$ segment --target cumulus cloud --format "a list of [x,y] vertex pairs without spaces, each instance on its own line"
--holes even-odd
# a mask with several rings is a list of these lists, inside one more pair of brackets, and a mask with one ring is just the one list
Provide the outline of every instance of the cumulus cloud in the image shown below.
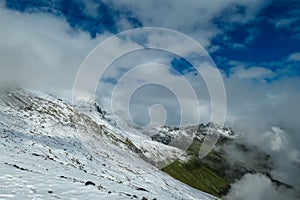
[[[91,49],[101,41],[109,36],[109,33],[100,35],[95,39],[91,39],[88,33],[72,29],[64,19],[43,13],[21,13],[9,10],[1,7],[0,20],[0,26],[3,27],[1,34],[0,49],[1,85],[17,85],[21,87],[41,90],[70,99],[74,81],[80,65]],[[108,80],[119,79],[123,72],[138,64],[144,64],[151,60],[151,62],[165,64],[170,66],[173,59],[171,55],[160,56],[161,52],[152,54],[148,51],[132,56],[126,56],[117,63],[111,66],[107,74]],[[168,85],[174,84],[180,86],[178,80],[186,79],[177,75],[168,70],[161,70],[151,73],[151,68],[147,68],[146,72],[137,74],[134,77],[140,80],[146,79],[152,76],[160,77],[160,80],[168,81]],[[106,50],[105,55],[100,55],[106,60],[111,60],[111,54],[117,54],[121,49],[141,46],[133,42],[119,38],[117,43],[110,45]],[[164,44],[177,51],[185,55],[194,52],[190,48],[189,44],[185,44],[180,42],[176,43],[171,40]],[[105,105],[110,105],[110,100],[106,91],[111,91],[114,87],[114,81],[105,81],[104,85],[105,89],[101,91],[100,95]],[[179,116],[175,108],[179,108],[175,99],[170,102],[170,98],[161,96],[160,98],[164,105],[168,105],[168,110],[174,112],[169,116]],[[188,109],[185,115],[185,122],[192,122],[199,118],[195,108],[191,106],[184,106]],[[154,103],[154,98],[160,99],[155,94],[159,90],[152,90],[152,95],[149,93],[150,98],[146,99],[140,105],[149,106],[150,101]],[[202,112],[202,116],[207,116],[209,111],[209,101],[204,99],[201,106]],[[154,34],[148,42],[153,44],[158,42],[163,42],[162,37]],[[187,94],[185,98],[185,105],[194,105]],[[136,109],[136,119],[145,120],[145,117],[141,117],[141,113]],[[184,95],[186,91],[184,86],[182,86],[177,90]],[[97,72],[95,70],[87,80],[91,80]],[[179,121],[175,117],[172,121]],[[133,59],[138,57],[138,62]],[[126,95],[126,87],[124,91]],[[122,100],[120,106],[122,108]]]
[[57,93],[61,95],[65,93],[69,98],[77,70],[85,56],[101,39],[95,40],[90,40],[89,34],[71,29],[69,25],[63,19],[45,14],[23,14],[0,7],[0,25],[1,29],[0,36],[0,65],[1,69],[0,80],[2,85],[17,85],[26,88],[40,89],[46,91]]
[[[186,1],[177,1],[175,4],[172,0],[164,1],[150,1],[144,2],[136,0],[131,0],[129,1],[109,1],[109,4],[112,8],[121,12],[125,10],[128,11],[134,17],[141,21],[144,26],[156,26],[174,29],[189,35],[196,39],[205,47],[210,46],[212,38],[218,34],[222,33],[222,31],[217,25],[213,23],[214,19],[218,18],[231,23],[246,23],[254,19],[255,14],[270,1],[265,1],[257,0],[253,1],[247,0],[240,1],[236,0],[222,1],[223,0],[203,1],[192,0]],[[240,12],[239,8],[243,8],[244,12]]]
[[[98,91],[100,103],[109,110],[110,106],[127,120],[132,117],[134,122],[140,125],[147,125],[149,121],[148,111],[153,105],[158,104],[163,106],[167,115],[167,125],[179,126],[182,120],[183,124],[195,124],[199,123],[199,120],[208,122],[210,118],[210,103],[206,96],[204,99],[203,96],[199,99],[200,91],[207,92],[204,88],[197,90],[197,81],[200,82],[197,78],[192,79],[188,77],[180,75],[169,67],[170,63],[167,65],[148,63],[135,68],[133,67],[128,71],[123,71],[123,77],[114,76],[118,83],[107,81],[102,81],[99,85]],[[130,111],[130,117],[126,112]]]
[[[112,105],[113,109],[118,110],[119,114],[123,113],[123,118],[130,119],[129,113],[126,115],[130,96],[133,96],[129,102],[133,104],[131,112],[134,116],[133,118],[143,125],[149,119],[147,111],[153,104],[158,103],[165,106],[169,117],[167,119],[168,125],[179,126],[181,121],[185,124],[196,124],[199,120],[199,115],[201,115],[201,121],[210,121],[210,103],[207,97],[208,96],[205,84],[195,69],[191,72],[183,74],[176,72],[176,67],[172,66],[175,57],[178,56],[163,50],[168,49],[187,58],[187,57],[199,64],[197,68],[206,74],[206,78],[212,80],[212,85],[218,85],[217,80],[213,80],[216,71],[212,71],[213,63],[203,49],[196,45],[193,40],[185,40],[181,37],[171,32],[171,34],[162,34],[160,32],[148,32],[144,35],[145,41],[145,45],[160,49],[161,50],[153,50],[145,49],[129,53],[119,58],[112,63],[106,71],[104,78],[100,81],[98,93],[100,98],[100,103],[110,111],[110,99],[117,99],[117,104]],[[114,87],[119,88],[118,92],[114,92],[114,97],[112,97],[112,91]],[[157,85],[151,88],[148,87],[138,87],[149,84]],[[133,90],[139,90],[139,95],[133,95]],[[166,88],[165,91],[169,90],[171,91],[163,93],[161,88]],[[140,65],[144,65],[140,69],[134,68]],[[127,41],[122,44],[130,43],[131,42]],[[218,102],[223,101],[220,97]],[[119,80],[125,77],[125,80]],[[170,66],[165,67],[161,65]]]
[[291,190],[284,188],[285,187],[278,188],[273,185],[269,178],[261,174],[246,174],[242,179],[233,184],[229,192],[224,199],[229,200],[264,200],[268,199],[277,200],[289,200],[298,199],[297,195]]

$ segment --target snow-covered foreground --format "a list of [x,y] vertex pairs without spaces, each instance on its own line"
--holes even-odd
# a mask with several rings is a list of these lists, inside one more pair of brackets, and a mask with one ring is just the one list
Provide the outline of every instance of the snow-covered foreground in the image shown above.
[[139,157],[134,145],[118,132],[114,134],[114,130],[107,131],[110,127],[79,112],[67,104],[46,95],[19,91],[7,92],[0,97],[0,199],[131,199],[216,199],[216,198],[186,185],[161,172]]

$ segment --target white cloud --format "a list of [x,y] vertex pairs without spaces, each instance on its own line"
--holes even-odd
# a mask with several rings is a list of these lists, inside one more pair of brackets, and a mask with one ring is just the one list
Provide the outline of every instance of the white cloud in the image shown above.
[[93,0],[85,0],[83,1],[84,5],[85,12],[89,14],[94,17],[97,17],[99,15],[98,10],[98,5],[99,7],[98,3]]
[[297,150],[291,150],[293,151],[289,152],[288,156],[290,160],[291,160],[296,164],[300,166],[300,152]]
[[[287,155],[292,151],[296,150],[299,151],[300,136],[298,133],[300,129],[299,119],[300,107],[298,106],[300,99],[299,89],[300,83],[299,77],[285,77],[271,82],[255,81],[251,79],[240,79],[229,77],[224,78],[227,98],[227,115],[226,117],[228,125],[244,133],[242,140],[252,144],[258,146],[271,155],[275,164],[276,168],[272,173],[273,176],[282,181],[293,185],[300,186],[299,180],[294,178],[296,174],[299,175],[299,166],[291,159],[287,159]],[[272,127],[281,127],[277,128],[272,130]],[[268,131],[269,133],[264,136]]]
[[[254,0],[230,0],[226,1],[218,0],[211,0],[199,1],[195,0],[183,1],[176,1],[176,4],[173,0],[161,1],[148,1],[131,0],[127,1],[107,1],[113,8],[121,11],[128,10],[130,11],[133,17],[135,17],[142,22],[144,26],[155,26],[173,29],[180,31],[191,36],[201,43],[205,47],[210,46],[210,41],[213,37],[222,32],[213,22],[214,19],[224,14],[225,10],[229,10],[226,15],[221,17],[226,21],[232,23],[245,23],[255,18],[255,14],[270,1]],[[236,8],[237,5],[245,8],[245,13],[241,14]]]
[[[145,124],[148,119],[148,111],[152,105],[157,104],[164,106],[168,115],[169,124],[179,125],[182,118],[184,125],[198,123],[200,113],[203,121],[204,118],[209,121],[208,117],[210,116],[209,110],[209,101],[206,102],[193,94],[194,90],[192,85],[194,80],[190,82],[184,77],[170,71],[170,68],[164,67],[158,64],[147,64],[130,70],[124,73],[122,79],[118,79],[117,89],[112,97],[114,110],[122,113],[123,117],[127,120],[131,118],[126,113],[129,106],[127,103],[133,104],[133,110],[130,110],[130,114],[140,123]],[[114,84],[105,83],[101,83],[98,92],[101,94],[107,90],[109,84],[112,89]],[[201,103],[200,110],[198,112],[198,102]],[[112,95],[108,92],[106,92],[107,95]],[[159,83],[161,85],[155,85],[155,83]],[[110,102],[107,103],[110,107]],[[108,97],[101,97],[102,99]]]
[[269,141],[270,149],[273,151],[279,151],[283,149],[284,149],[287,144],[285,134],[286,136],[286,132],[278,127],[272,127],[272,131],[269,131],[263,135]]
[[300,61],[300,52],[296,52],[291,54],[288,56],[288,61]]
[[0,25],[1,29],[0,36],[0,67],[1,71],[0,78],[2,84],[15,85],[15,84],[25,88],[27,87],[35,89],[39,89],[70,97],[73,84],[76,72],[86,55],[101,39],[91,40],[88,33],[73,31],[63,19],[45,14],[27,14],[10,11],[0,7]]
[[242,179],[233,184],[229,192],[225,198],[227,200],[264,200],[268,199],[277,200],[290,200],[297,199],[296,195],[291,190],[283,188],[277,188],[274,186],[269,178],[261,174],[246,174]]
[[254,66],[247,68],[244,66],[238,66],[231,69],[231,73],[230,76],[234,78],[241,78],[239,79],[248,78],[254,78],[259,79],[270,78],[274,76],[275,74],[272,70],[262,67],[258,66]]

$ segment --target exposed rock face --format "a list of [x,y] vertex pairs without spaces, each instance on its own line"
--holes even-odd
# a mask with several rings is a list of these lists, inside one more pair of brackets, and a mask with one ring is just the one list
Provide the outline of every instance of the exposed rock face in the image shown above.
[[167,145],[177,138],[180,134],[184,135],[188,137],[192,140],[195,138],[202,140],[206,135],[211,134],[215,134],[219,136],[221,140],[223,139],[227,139],[231,140],[235,139],[239,137],[239,135],[234,132],[231,128],[227,127],[222,127],[214,123],[210,122],[205,125],[203,124],[185,127],[177,128],[179,127],[172,127],[166,126],[158,127],[153,130],[149,131],[152,132],[151,139],[155,141],[160,142]]

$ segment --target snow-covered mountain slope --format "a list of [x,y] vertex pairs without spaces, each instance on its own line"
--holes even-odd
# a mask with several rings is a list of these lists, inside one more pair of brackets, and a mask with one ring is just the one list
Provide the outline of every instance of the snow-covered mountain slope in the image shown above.
[[[59,100],[44,94],[20,91],[1,92],[0,104],[0,199],[198,199],[217,199],[212,196],[188,186],[170,177],[143,160],[143,155],[147,161],[147,155],[143,150],[143,141],[137,144],[123,133],[102,120],[84,114],[71,106]],[[159,145],[169,149],[160,143],[146,140],[149,143]],[[149,159],[159,151],[150,151]],[[94,111],[87,109],[91,116]],[[135,140],[140,141],[140,138]]]
[[[186,160],[187,156],[185,151],[187,147],[183,148],[162,144],[161,142],[153,140],[149,134],[139,128],[135,128],[130,126],[120,119],[119,118],[119,122],[117,123],[115,122],[113,117],[111,115],[108,119],[107,115],[101,115],[106,111],[102,111],[96,103],[91,102],[89,105],[85,104],[77,106],[76,105],[76,109],[93,119],[97,123],[102,125],[105,132],[111,135],[117,136],[119,140],[123,141],[128,144],[128,141],[134,145],[135,152],[139,154],[141,158],[155,166],[160,169],[177,160],[178,159],[182,160]],[[118,128],[118,123],[122,123],[124,124],[122,130]],[[191,145],[191,141],[187,143]],[[187,139],[191,140],[191,137]]]

